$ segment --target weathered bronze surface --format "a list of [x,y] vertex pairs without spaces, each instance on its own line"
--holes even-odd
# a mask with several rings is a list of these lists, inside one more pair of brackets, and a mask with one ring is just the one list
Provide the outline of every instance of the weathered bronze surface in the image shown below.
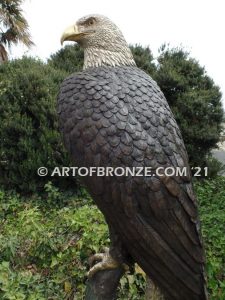
[[[76,167],[152,167],[152,176],[140,177],[125,176],[101,177],[94,176],[83,178],[88,190],[101,211],[110,227],[112,244],[110,254],[121,263],[133,260],[138,263],[145,272],[160,288],[167,300],[200,300],[208,299],[205,290],[203,247],[201,241],[196,201],[192,185],[187,155],[179,128],[164,96],[155,82],[143,71],[132,65],[107,66],[87,67],[84,71],[72,75],[65,79],[61,87],[58,99],[58,108],[61,130],[63,134],[65,145]],[[176,168],[187,168],[187,173],[183,176],[166,176],[164,170],[169,167]],[[161,168],[163,176],[157,175],[156,168]]]

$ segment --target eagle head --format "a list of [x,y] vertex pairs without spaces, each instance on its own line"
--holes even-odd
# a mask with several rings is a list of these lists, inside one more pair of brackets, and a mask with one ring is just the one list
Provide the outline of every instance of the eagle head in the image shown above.
[[108,18],[104,16],[95,14],[93,15],[89,15],[81,18],[73,25],[67,28],[63,33],[61,39],[61,45],[65,41],[74,41],[78,43],[84,50],[84,69],[91,67],[96,67],[104,65],[112,66],[129,65],[135,65],[133,57],[129,47],[122,33],[118,27]]

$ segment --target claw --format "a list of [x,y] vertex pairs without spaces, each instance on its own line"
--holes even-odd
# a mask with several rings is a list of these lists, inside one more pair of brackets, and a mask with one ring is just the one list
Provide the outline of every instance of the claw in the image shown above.
[[[93,255],[89,260],[90,266],[92,266],[87,275],[90,278],[99,271],[104,270],[109,270],[118,268],[122,265],[119,263],[110,255],[109,250],[108,248],[105,248],[105,253],[98,253]],[[95,264],[93,263],[97,261],[97,263]]]
[[104,255],[106,254],[103,253],[97,253],[93,255],[89,258],[89,264],[91,267],[94,266],[95,262],[102,261],[104,259]]

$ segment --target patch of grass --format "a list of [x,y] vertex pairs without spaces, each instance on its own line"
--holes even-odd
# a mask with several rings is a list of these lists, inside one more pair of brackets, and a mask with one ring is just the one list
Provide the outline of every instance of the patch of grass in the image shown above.
[[[45,186],[46,193],[42,195],[35,195],[27,199],[15,193],[7,193],[0,190],[0,299],[17,300],[44,300],[73,299],[82,300],[84,296],[88,258],[91,254],[101,251],[103,247],[109,244],[108,230],[102,215],[93,203],[88,194],[83,191],[79,194],[61,192],[50,183]],[[225,211],[224,207],[225,199],[225,178],[219,177],[213,180],[199,182],[195,184],[199,204],[203,236],[205,243],[207,259],[208,284],[211,300],[225,300]],[[139,300],[144,299],[145,281],[145,276],[140,268],[136,267],[134,275],[128,274],[121,279],[119,295],[119,300]]]

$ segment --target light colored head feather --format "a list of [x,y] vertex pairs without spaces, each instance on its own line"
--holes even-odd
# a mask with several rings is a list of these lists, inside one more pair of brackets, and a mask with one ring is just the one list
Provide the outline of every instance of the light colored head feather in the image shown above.
[[118,27],[108,18],[104,16],[95,14],[83,17],[76,22],[77,27],[79,28],[79,32],[86,33],[77,41],[84,49],[84,69],[106,65],[109,66],[120,66],[124,65],[131,66],[136,66],[133,56],[129,47],[122,33]]

